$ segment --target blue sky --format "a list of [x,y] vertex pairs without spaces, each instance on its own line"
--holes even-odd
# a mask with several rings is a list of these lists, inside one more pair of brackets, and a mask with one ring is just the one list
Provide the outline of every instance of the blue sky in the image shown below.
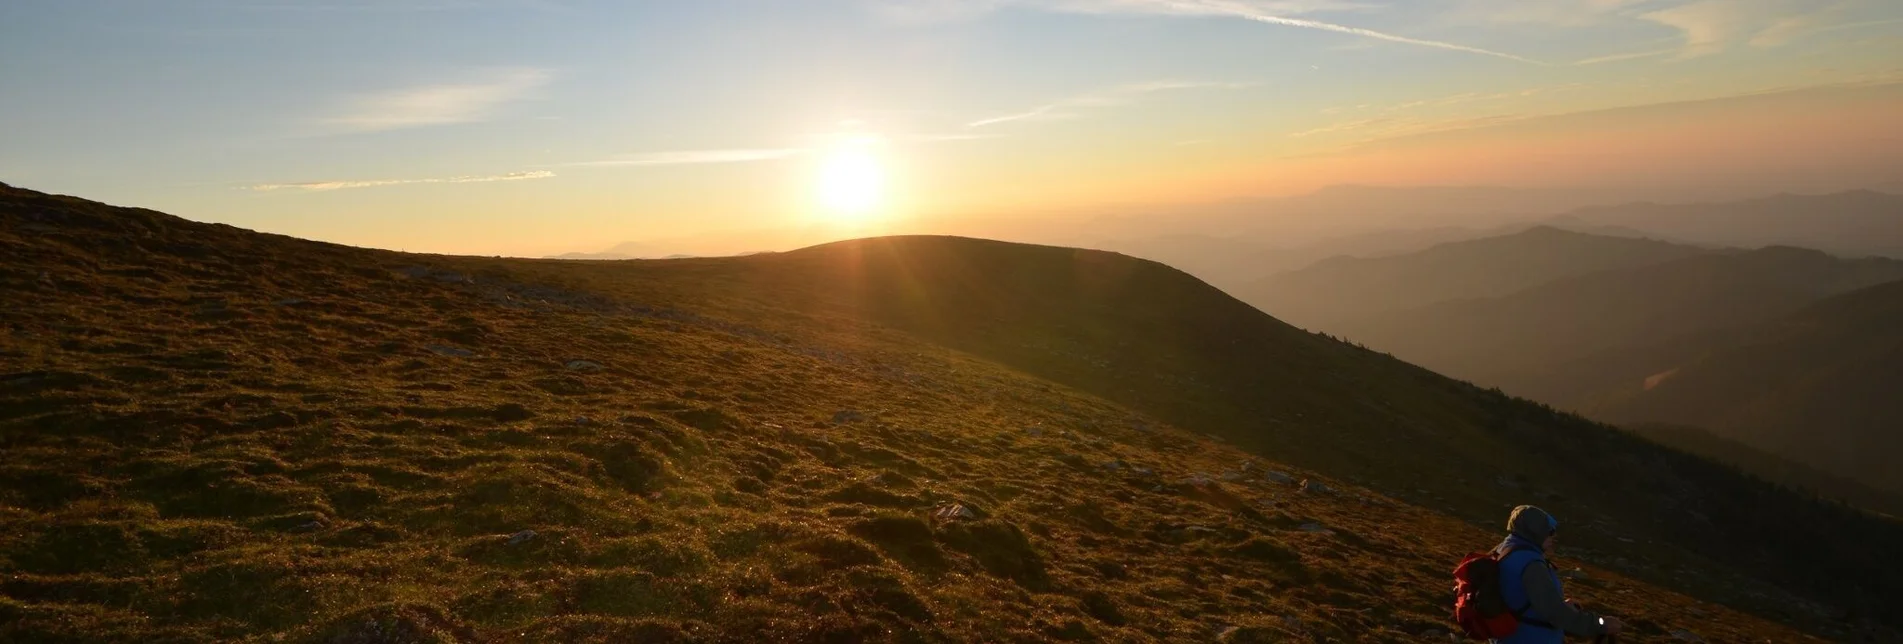
[[[1903,80],[1903,4],[1881,0],[800,0],[588,1],[568,0],[174,0],[15,0],[0,7],[0,182],[162,209],[193,218],[364,245],[443,251],[524,254],[595,248],[614,241],[825,221],[807,194],[832,152],[862,142],[876,153],[886,218],[1067,208],[1131,201],[1205,201],[1340,182],[1407,182],[1420,176],[1338,162],[1300,167],[1302,158],[1349,155],[1390,140],[1612,108],[1820,88],[1881,87]],[[1514,183],[1505,175],[1458,177],[1465,182]]]

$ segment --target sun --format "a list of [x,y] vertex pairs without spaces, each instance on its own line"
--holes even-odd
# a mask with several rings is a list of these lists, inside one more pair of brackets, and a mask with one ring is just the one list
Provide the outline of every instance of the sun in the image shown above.
[[826,215],[844,223],[861,222],[880,214],[886,198],[886,172],[877,152],[877,140],[869,138],[856,138],[837,141],[827,153],[820,166],[816,189],[819,204]]

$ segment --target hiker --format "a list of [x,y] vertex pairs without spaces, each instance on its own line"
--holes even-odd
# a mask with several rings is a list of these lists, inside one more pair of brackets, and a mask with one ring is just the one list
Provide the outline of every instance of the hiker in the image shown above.
[[1595,638],[1616,636],[1623,628],[1622,622],[1616,617],[1602,617],[1581,609],[1565,599],[1561,582],[1548,558],[1554,549],[1558,522],[1551,514],[1535,506],[1523,505],[1513,509],[1508,522],[1509,535],[1490,553],[1499,558],[1500,591],[1509,609],[1517,613],[1520,626],[1511,636],[1493,641],[1503,644],[1555,644],[1563,642],[1566,634]]

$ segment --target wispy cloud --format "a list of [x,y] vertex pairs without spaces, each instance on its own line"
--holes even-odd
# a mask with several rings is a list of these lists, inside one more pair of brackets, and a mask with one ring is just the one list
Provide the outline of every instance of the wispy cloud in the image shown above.
[[1496,57],[1531,64],[1543,64],[1536,60],[1514,54],[1451,42],[1410,37],[1367,28],[1297,16],[1316,13],[1371,10],[1379,6],[1371,3],[1337,0],[969,0],[885,0],[877,4],[890,14],[906,19],[925,19],[960,18],[984,14],[1008,6],[1019,6],[1053,12],[1108,15],[1125,14],[1202,17],[1230,17],[1273,25],[1330,32],[1395,43]]
[[1319,30],[1354,35],[1383,41],[1483,55],[1537,65],[1545,65],[1541,61],[1509,53],[1447,42],[1406,37],[1368,29],[1310,20],[1290,18],[1267,15],[1238,13],[1233,15],[1251,20],[1270,24]]
[[346,132],[367,132],[484,121],[493,117],[499,106],[528,97],[552,76],[547,70],[517,67],[491,70],[481,73],[477,79],[467,82],[430,84],[358,97],[349,101],[339,114],[321,120],[326,125]]
[[498,175],[474,176],[464,176],[444,178],[360,180],[267,184],[247,186],[247,190],[266,192],[288,190],[311,192],[417,184],[444,184],[479,183],[543,179],[557,176],[551,171],[525,171]]
[[1830,24],[1855,3],[1850,1],[1826,2],[1818,0],[1699,0],[1642,14],[1639,18],[1679,30],[1683,43],[1677,53],[1679,58],[1685,59],[1717,54],[1740,44],[1761,48],[1781,46],[1799,36],[1834,28]]
[[1128,104],[1147,94],[1178,90],[1205,89],[1238,89],[1253,87],[1252,83],[1190,82],[1176,81],[1158,81],[1119,86],[1109,89],[1074,96],[1021,111],[977,120],[967,123],[966,128],[979,128],[1011,122],[1033,120],[1053,120],[1078,117],[1082,111]]
[[805,150],[798,148],[760,148],[756,149],[718,149],[670,151],[619,155],[605,160],[571,163],[564,165],[577,166],[656,166],[743,163],[784,159],[803,154]]

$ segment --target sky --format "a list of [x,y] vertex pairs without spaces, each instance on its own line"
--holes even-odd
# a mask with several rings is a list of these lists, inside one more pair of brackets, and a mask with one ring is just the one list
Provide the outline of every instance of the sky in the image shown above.
[[1306,192],[1334,184],[1553,187],[1696,185],[1736,196],[1903,185],[1903,5],[1893,0],[12,0],[0,4],[0,182],[164,211],[189,218],[355,245],[429,252],[534,256],[608,248],[620,242],[730,236],[766,229],[806,231],[808,238],[894,232],[955,218],[1057,218],[1130,204],[1191,205]]

